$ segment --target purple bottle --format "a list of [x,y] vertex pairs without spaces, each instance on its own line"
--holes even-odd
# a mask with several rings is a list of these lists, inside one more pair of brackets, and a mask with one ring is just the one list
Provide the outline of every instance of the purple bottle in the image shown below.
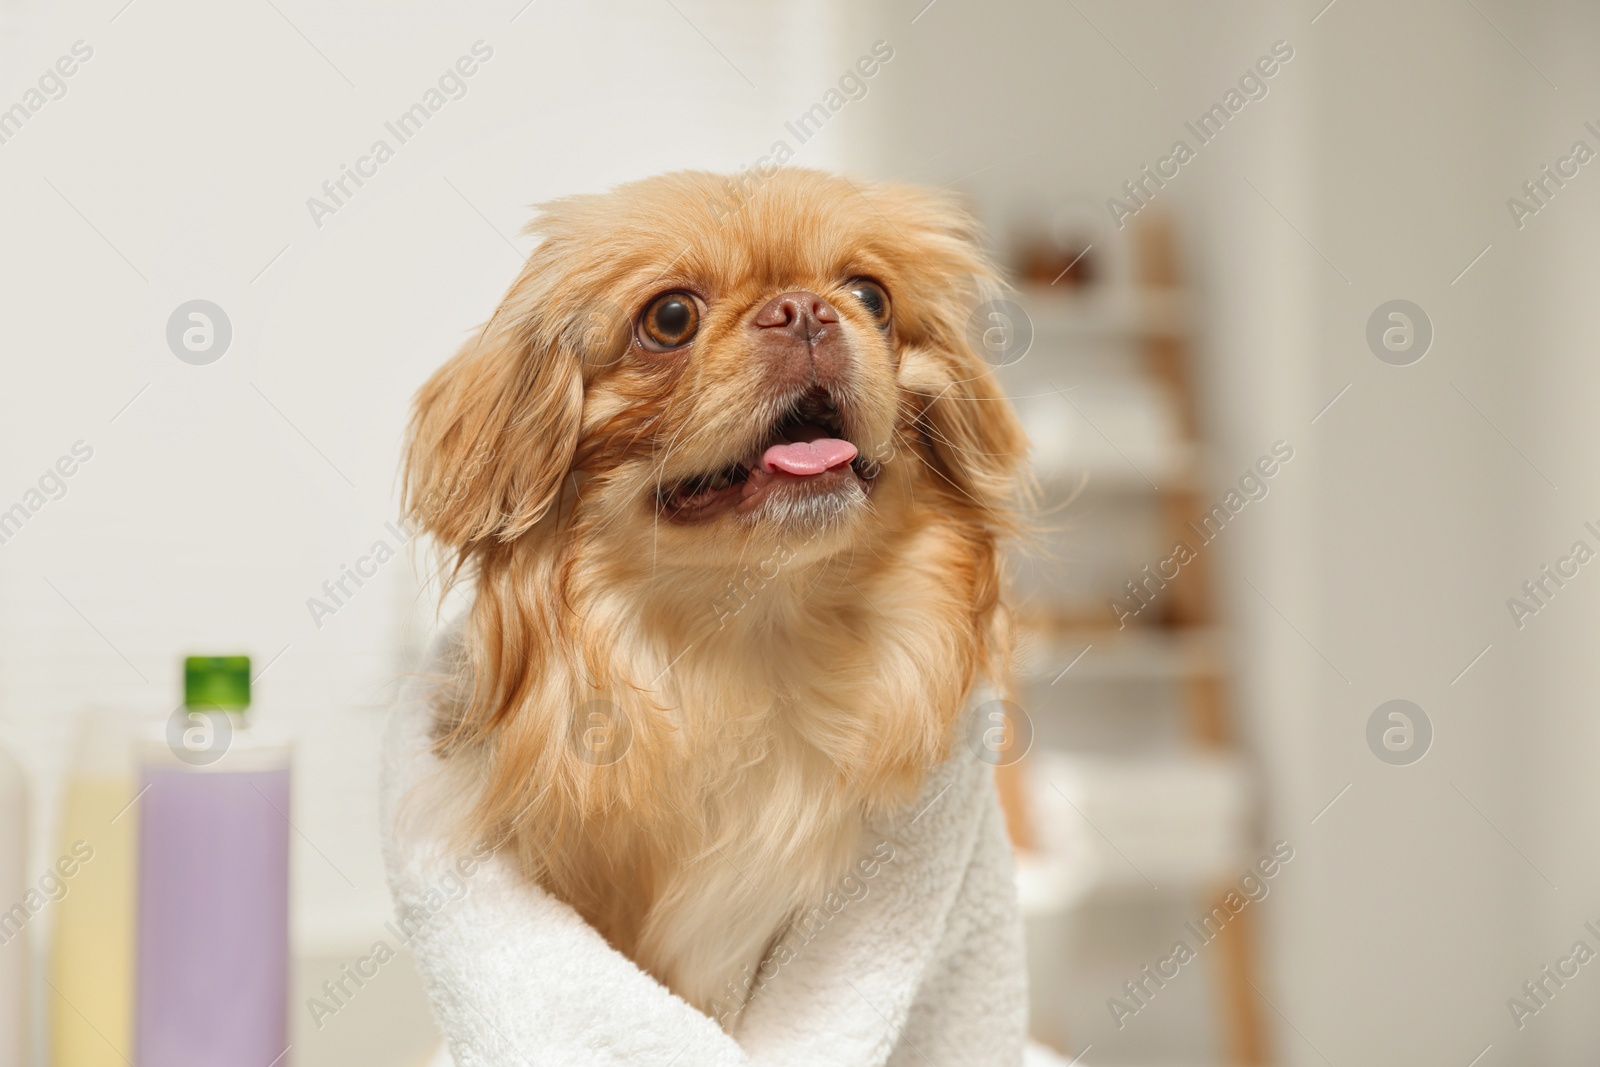
[[257,735],[244,721],[250,697],[249,657],[189,657],[185,664],[185,704],[169,719],[164,739],[146,744],[141,763],[134,1067],[288,1067],[288,1022],[290,746]]

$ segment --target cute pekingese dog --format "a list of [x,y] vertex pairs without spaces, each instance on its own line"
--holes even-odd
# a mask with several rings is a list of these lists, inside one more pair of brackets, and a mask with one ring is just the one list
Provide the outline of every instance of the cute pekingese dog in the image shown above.
[[458,649],[459,677],[437,711],[436,753],[471,772],[469,834],[499,841],[529,879],[570,905],[626,955],[702,1011],[851,866],[865,817],[910,803],[926,771],[954,754],[966,697],[978,676],[1000,677],[1007,651],[1001,556],[1026,443],[1012,409],[968,339],[968,323],[994,282],[969,218],[933,192],[783,168],[735,202],[723,177],[678,172],[544,205],[531,229],[543,238],[483,331],[439,370],[417,395],[406,464],[407,509],[447,553],[447,573],[474,592]]

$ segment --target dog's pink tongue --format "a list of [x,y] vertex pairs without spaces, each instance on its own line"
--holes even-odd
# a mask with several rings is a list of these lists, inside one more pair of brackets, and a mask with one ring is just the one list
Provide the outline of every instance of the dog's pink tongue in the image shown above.
[[762,466],[768,470],[777,470],[800,476],[814,475],[850,462],[857,456],[857,448],[848,441],[827,437],[819,437],[809,441],[786,442],[770,446],[762,455]]

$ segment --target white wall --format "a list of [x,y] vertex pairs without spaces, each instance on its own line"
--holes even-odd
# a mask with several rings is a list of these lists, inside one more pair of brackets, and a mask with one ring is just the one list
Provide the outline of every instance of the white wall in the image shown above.
[[[1593,311],[1600,264],[1594,237],[1600,230],[1600,176],[1592,163],[1518,232],[1509,213],[1493,218],[1494,252],[1511,252],[1500,274],[1530,274],[1523,332],[1505,351],[1496,378],[1521,386],[1504,428],[1561,488],[1554,492],[1542,481],[1527,482],[1507,503],[1521,530],[1512,565],[1498,569],[1492,595],[1496,605],[1581,536],[1584,519],[1600,527],[1600,488],[1594,475],[1594,411],[1600,400],[1600,368],[1595,359]],[[1507,984],[1518,984],[1584,936],[1582,921],[1600,922],[1600,782],[1593,770],[1593,755],[1600,747],[1600,672],[1594,644],[1600,631],[1600,597],[1588,568],[1518,633],[1508,614],[1491,616],[1497,633],[1496,650],[1507,650],[1505,695],[1498,710],[1519,748],[1529,751],[1505,800],[1516,828],[1506,830],[1561,889],[1531,882],[1534,922]],[[1503,23],[1560,88],[1519,71],[1529,105],[1514,156],[1496,176],[1503,211],[1503,199],[1580,137],[1600,151],[1600,138],[1582,126],[1586,120],[1600,127],[1600,102],[1592,59],[1600,18],[1592,9],[1569,5]],[[1600,977],[1588,969],[1526,1025],[1532,1046],[1551,1063],[1594,1061],[1600,1052]]]
[[[179,659],[185,652],[246,650],[262,664],[283,652],[257,686],[262,719],[294,725],[302,735],[301,829],[334,863],[308,849],[296,859],[302,936],[322,942],[387,909],[372,836],[373,717],[358,710],[385,701],[428,621],[408,561],[391,561],[319,629],[305,602],[386,533],[395,512],[398,446],[410,394],[492,308],[531,243],[519,234],[533,202],[686,165],[732,170],[759,157],[855,56],[835,56],[830,14],[712,3],[579,5],[570,2],[316,6],[289,2],[240,6],[145,0],[66,7],[6,6],[5,107],[78,40],[94,54],[0,152],[5,387],[0,390],[0,500],[8,507],[80,438],[94,455],[0,552],[0,740],[27,761],[41,799],[37,861],[49,850],[53,809],[78,712],[91,703],[168,710],[179,701]],[[223,306],[234,326],[230,351],[209,367],[182,364],[164,343],[165,320],[179,303],[199,296]],[[408,144],[383,129],[481,39],[494,53]],[[305,202],[383,136],[396,154],[319,229]],[[797,161],[834,166],[832,138],[818,137]]]
[[[1494,828],[1518,840],[1513,797],[1539,760],[1503,711],[1514,684],[1502,643],[1462,675],[1484,646],[1503,637],[1498,572],[1514,552],[1517,518],[1506,502],[1539,479],[1471,403],[1516,439],[1514,410],[1521,393],[1504,358],[1525,330],[1523,275],[1494,252],[1451,285],[1485,244],[1500,240],[1503,174],[1527,90],[1514,52],[1473,10],[1429,3],[1397,10],[1342,4],[1319,21],[1312,155],[1317,211],[1307,235],[1349,280],[1316,266],[1318,408],[1348,383],[1352,388],[1314,427],[1314,546],[1286,546],[1296,563],[1319,577],[1315,599],[1280,603],[1290,618],[1310,618],[1307,634],[1338,670],[1312,659],[1311,759],[1300,766],[1328,800],[1348,782],[1351,790],[1307,832],[1310,888],[1278,942],[1288,984],[1282,1008],[1327,1057],[1399,1064],[1443,1057],[1468,1062],[1490,1044],[1502,1062],[1573,1062],[1565,1055],[1542,1061],[1516,1035],[1504,1010],[1545,886]],[[1363,334],[1372,309],[1392,298],[1412,299],[1429,313],[1437,331],[1431,352],[1413,367],[1386,366],[1369,351]],[[1419,764],[1393,768],[1373,758],[1362,732],[1377,705],[1395,697],[1419,703],[1435,725],[1433,748]],[[1298,1063],[1318,1062],[1317,1051],[1287,1032]]]

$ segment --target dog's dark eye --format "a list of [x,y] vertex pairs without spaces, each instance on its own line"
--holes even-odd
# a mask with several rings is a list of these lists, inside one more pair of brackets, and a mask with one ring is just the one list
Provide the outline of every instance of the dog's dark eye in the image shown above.
[[850,282],[847,287],[850,294],[866,308],[876,324],[882,329],[889,324],[890,308],[888,295],[882,287],[869,279],[857,278]]
[[678,348],[688,343],[696,334],[699,323],[699,308],[693,296],[687,293],[674,291],[657,296],[645,309],[640,319],[640,335],[645,347],[659,351]]

